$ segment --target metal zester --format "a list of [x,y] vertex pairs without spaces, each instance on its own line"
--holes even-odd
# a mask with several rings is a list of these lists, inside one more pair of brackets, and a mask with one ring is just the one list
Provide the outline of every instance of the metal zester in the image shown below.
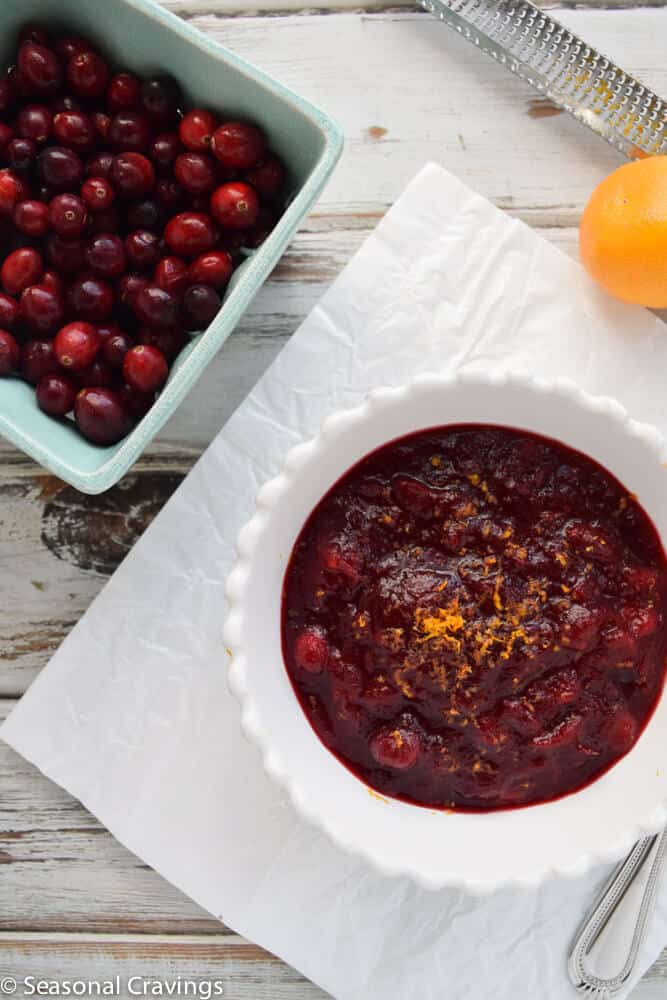
[[419,0],[420,5],[518,76],[631,158],[667,152],[667,103],[650,90],[551,17],[526,0]]

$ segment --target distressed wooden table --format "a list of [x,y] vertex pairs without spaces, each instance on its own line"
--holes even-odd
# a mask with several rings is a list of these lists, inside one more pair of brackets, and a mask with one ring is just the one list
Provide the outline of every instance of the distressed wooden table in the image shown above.
[[[6,444],[0,446],[0,719],[7,714],[226,419],[418,168],[428,159],[438,160],[513,216],[523,219],[570,255],[576,253],[576,226],[584,201],[595,183],[621,161],[615,152],[439,24],[401,0],[360,8],[357,0],[318,0],[318,9],[304,9],[301,0],[167,0],[174,11],[335,114],[348,137],[344,157],[324,196],[267,284],[192,395],[134,470],[118,487],[101,497],[84,497],[48,475]],[[121,975],[217,977],[224,980],[226,1000],[304,1000],[325,995],[290,968],[220,925],[123,848],[78,803],[0,743],[0,974],[89,977]],[[565,0],[556,15],[663,95],[667,92],[667,10],[652,0],[645,7],[595,0],[585,5]],[[663,1000],[667,992],[667,949],[634,993],[634,1000]]]

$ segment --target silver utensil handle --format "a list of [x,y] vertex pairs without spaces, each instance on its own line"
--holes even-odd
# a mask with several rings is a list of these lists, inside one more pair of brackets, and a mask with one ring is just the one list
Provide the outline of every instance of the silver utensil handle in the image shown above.
[[418,0],[418,4],[513,72],[632,159],[667,152],[667,103],[528,0]]
[[[609,1000],[626,986],[634,971],[639,951],[643,942],[654,905],[661,873],[667,852],[667,829],[660,834],[639,840],[628,856],[614,871],[578,930],[568,960],[568,972],[572,983],[578,990]],[[612,917],[627,900],[629,888],[643,873],[646,881],[627,958],[620,972],[612,978],[604,979],[592,974],[587,968],[586,961],[593,947],[602,937]]]

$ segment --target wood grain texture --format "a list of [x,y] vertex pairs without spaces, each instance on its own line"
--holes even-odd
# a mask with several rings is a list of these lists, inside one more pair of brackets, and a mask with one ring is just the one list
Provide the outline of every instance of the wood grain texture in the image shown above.
[[[618,154],[425,14],[416,12],[411,0],[365,3],[346,0],[167,0],[165,5],[330,111],[343,125],[348,140],[341,164],[317,207],[201,382],[126,480],[104,497],[80,497],[5,444],[0,446],[0,719],[6,714],[191,467],[197,457],[421,165],[430,158],[439,161],[511,215],[531,225],[568,254],[576,254],[576,228],[581,209],[593,185],[620,161]],[[80,804],[0,743],[0,973],[86,978],[119,975],[221,977],[228,1000],[314,1000],[325,995],[282,963],[225,929],[120,845]],[[542,1],[566,23],[662,93],[667,91],[664,39],[667,35],[667,0],[637,5],[632,0]],[[667,989],[667,950],[633,995],[633,1000],[664,1000]]]

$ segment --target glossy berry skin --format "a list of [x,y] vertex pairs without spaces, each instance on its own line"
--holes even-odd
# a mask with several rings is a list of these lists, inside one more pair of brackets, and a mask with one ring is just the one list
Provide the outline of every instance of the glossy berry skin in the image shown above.
[[98,356],[90,367],[74,374],[78,388],[97,387],[102,387],[113,388],[117,383],[116,373],[107,363]]
[[195,257],[212,249],[215,243],[216,233],[212,219],[204,213],[190,212],[185,212],[177,215],[171,219],[165,228],[164,235],[167,244],[174,254],[186,257]]
[[53,233],[47,238],[46,249],[47,257],[53,269],[62,274],[73,274],[78,273],[83,269],[85,261],[84,250],[84,243],[80,240],[65,240],[57,234]]
[[93,324],[81,321],[75,321],[61,328],[56,335],[53,344],[55,356],[62,367],[75,372],[84,370],[92,364],[96,357],[102,340]]
[[19,315],[19,304],[14,298],[0,291],[0,328],[4,329],[11,328],[16,321]]
[[83,165],[81,159],[75,151],[62,146],[51,146],[44,149],[37,158],[37,171],[42,181],[56,191],[77,191],[80,185],[83,172]]
[[36,335],[41,336],[52,335],[63,323],[65,312],[62,296],[43,284],[36,284],[28,287],[22,292],[20,302],[20,314],[27,327]]
[[122,332],[118,332],[104,340],[101,350],[101,357],[112,369],[122,369],[125,356],[130,349],[134,346],[134,341],[126,334]]
[[107,89],[106,98],[107,105],[112,112],[134,108],[138,104],[141,93],[141,85],[139,79],[134,75],[123,71],[112,78]]
[[227,284],[233,271],[233,262],[230,254],[226,251],[211,251],[201,255],[192,262],[189,268],[189,278],[191,283],[209,285],[217,289],[223,289]]
[[158,348],[166,358],[173,361],[183,347],[186,341],[186,334],[179,326],[161,328],[141,327],[138,332],[137,337],[138,343]]
[[115,197],[115,192],[111,184],[106,178],[93,176],[86,179],[81,186],[81,198],[87,207],[91,212],[96,213],[103,211],[111,207]]
[[179,135],[181,143],[189,150],[196,152],[210,152],[213,134],[217,126],[217,119],[211,112],[204,109],[194,109],[185,114],[179,125]]
[[68,63],[71,58],[76,55],[89,50],[92,48],[91,44],[88,40],[78,36],[63,36],[54,40],[53,44],[53,48],[64,63]]
[[131,428],[132,420],[126,409],[122,406],[119,396],[111,389],[90,387],[81,389],[76,396],[74,407],[75,418],[78,428],[85,437],[96,444],[105,445],[113,444],[125,436]]
[[105,92],[109,82],[109,70],[107,65],[100,55],[90,50],[73,55],[67,63],[67,79],[70,86],[75,95],[84,98],[90,98],[101,97]]
[[9,254],[5,259],[0,270],[0,280],[5,291],[10,295],[16,296],[29,286],[38,282],[44,270],[42,258],[36,250],[30,247],[21,247]]
[[279,197],[285,187],[286,173],[283,164],[276,156],[268,156],[261,163],[247,171],[244,175],[244,179],[255,189],[262,198],[271,201]]
[[11,333],[4,329],[0,329],[0,376],[6,376],[12,374],[18,370],[21,358],[21,350],[19,344]]
[[74,110],[58,112],[53,120],[53,130],[54,138],[58,144],[73,149],[79,153],[87,153],[93,149],[97,139],[97,131],[93,122],[89,116],[83,112]]
[[62,193],[54,197],[49,205],[49,217],[51,228],[62,237],[66,239],[78,238],[83,233],[88,216],[86,206],[82,199],[71,193]]
[[43,45],[30,41],[25,41],[20,47],[17,59],[18,70],[31,92],[42,95],[55,94],[60,88],[63,81],[63,70],[62,65],[55,52]]
[[88,158],[85,162],[84,172],[86,177],[99,177],[107,179],[109,178],[114,157],[112,153],[107,151],[94,154]]
[[212,194],[210,203],[211,213],[217,222],[225,228],[235,230],[248,229],[255,225],[259,214],[259,199],[253,188],[244,182],[230,182],[219,187]]
[[110,173],[110,180],[119,194],[129,198],[140,198],[146,195],[152,188],[155,182],[155,172],[153,166],[147,158],[138,152],[125,152],[117,155],[114,159]]
[[88,265],[93,271],[102,276],[108,278],[118,277],[122,275],[126,266],[125,251],[123,241],[119,236],[108,233],[100,233],[89,240],[86,248],[85,255]]
[[211,285],[191,285],[185,293],[183,299],[183,308],[188,327],[194,330],[203,329],[208,326],[217,314],[221,306],[221,299],[219,294]]
[[121,328],[117,323],[105,321],[106,322],[97,323],[96,327],[101,338],[102,344],[108,339],[119,334],[123,333]]
[[150,284],[148,278],[143,275],[131,273],[123,276],[120,280],[118,286],[118,296],[120,303],[128,309],[134,310],[134,305],[137,294]]
[[153,135],[151,124],[146,115],[138,111],[119,111],[112,117],[108,133],[108,142],[116,152],[138,152],[142,153],[148,150]]
[[28,189],[24,182],[12,171],[7,169],[0,170],[0,216],[11,216],[17,203],[28,198]]
[[141,106],[150,118],[157,124],[163,127],[169,125],[176,120],[181,95],[179,86],[174,79],[168,76],[163,76],[143,81],[141,87]]
[[111,314],[113,307],[113,291],[109,283],[94,275],[84,275],[75,279],[69,287],[68,296],[68,302],[71,312],[78,318],[93,323],[105,321]]
[[104,143],[107,141],[110,131],[112,119],[111,116],[103,112],[94,112],[92,115],[92,119],[95,129],[96,137]]
[[168,169],[182,150],[182,145],[177,132],[165,132],[159,134],[153,141],[150,148],[150,157],[159,168]]
[[65,285],[62,278],[53,270],[46,269],[44,272],[41,279],[41,284],[62,298],[64,298],[65,292]]
[[117,393],[122,408],[135,420],[141,419],[151,408],[155,400],[155,393],[144,394],[125,384]]
[[177,297],[155,285],[148,284],[137,292],[133,300],[133,308],[140,322],[151,327],[171,327],[177,323],[179,316],[179,306]]
[[25,139],[30,139],[39,145],[44,144],[50,137],[53,125],[53,116],[49,108],[42,105],[30,105],[23,108],[17,116],[16,129],[18,136]]
[[54,48],[49,33],[44,27],[32,23],[28,23],[23,26],[20,31],[18,37],[18,45],[20,46],[26,42],[34,42],[48,48]]
[[158,348],[148,345],[141,344],[132,348],[126,353],[123,364],[123,376],[127,384],[139,392],[146,393],[154,392],[161,388],[166,380],[169,368],[165,357]]
[[52,417],[61,418],[67,415],[73,408],[78,388],[72,380],[63,375],[45,375],[36,385],[36,400],[40,409]]
[[133,231],[125,240],[125,250],[128,263],[130,267],[140,270],[154,267],[160,258],[161,240],[156,234],[148,230],[140,230]]
[[266,141],[262,132],[255,126],[240,122],[227,122],[216,129],[213,135],[211,146],[213,153],[223,166],[236,169],[249,169],[258,163],[264,155],[266,148]]
[[30,171],[34,165],[35,159],[37,152],[37,145],[34,140],[21,137],[16,137],[9,142],[5,150],[4,157],[10,169],[14,171],[18,174],[23,175]]
[[29,384],[36,385],[40,379],[47,375],[60,373],[60,366],[55,354],[52,340],[35,339],[27,342],[23,345],[21,360],[21,375]]
[[34,200],[25,200],[17,204],[14,210],[13,217],[14,224],[18,230],[28,236],[37,238],[45,235],[50,230],[50,216],[49,207],[46,203]]
[[204,194],[210,192],[215,186],[218,179],[218,170],[212,157],[206,154],[188,151],[179,155],[174,162],[174,176],[184,189],[193,194]]
[[165,256],[157,263],[153,275],[154,283],[159,287],[171,293],[177,297],[181,297],[191,282],[187,263],[179,257],[173,256]]

